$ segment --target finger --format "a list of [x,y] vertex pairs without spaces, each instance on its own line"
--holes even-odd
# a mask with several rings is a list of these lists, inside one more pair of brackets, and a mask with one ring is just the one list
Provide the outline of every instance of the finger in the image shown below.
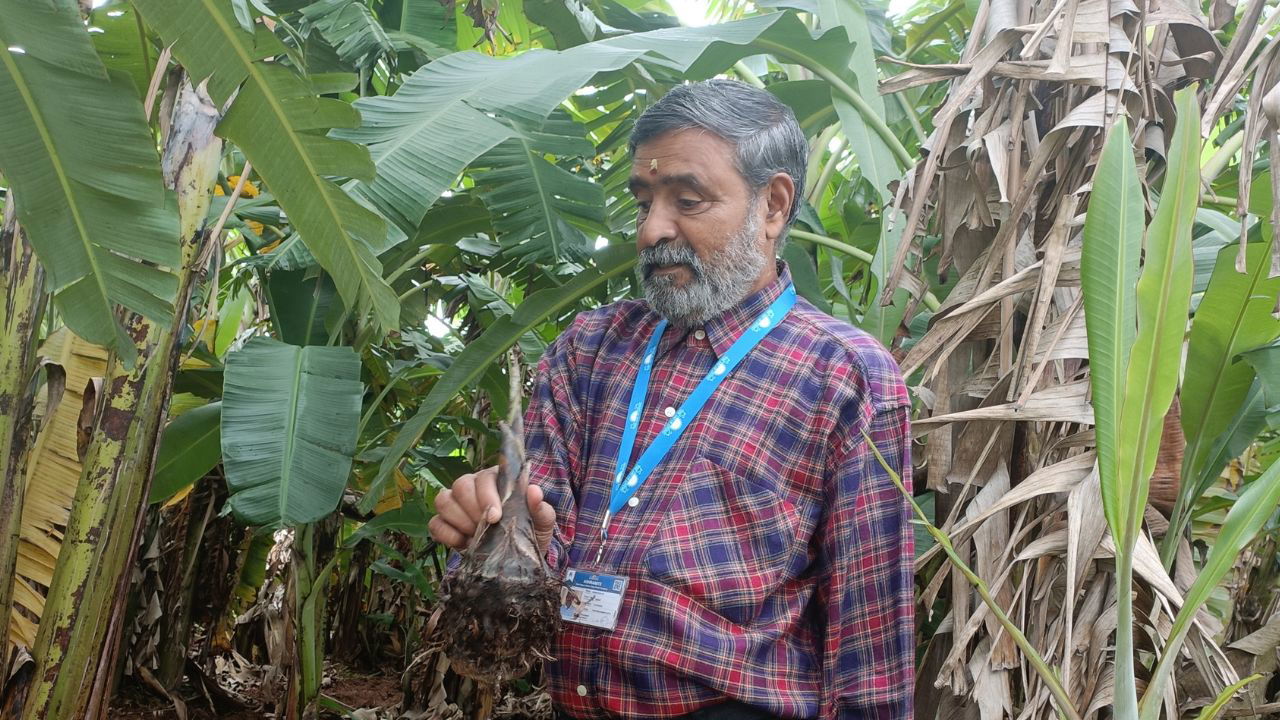
[[437,495],[436,504],[437,517],[441,519],[462,535],[469,537],[474,534],[477,523],[456,501],[452,490],[443,490]]
[[526,496],[528,508],[531,513],[535,511],[544,499],[544,491],[539,487],[532,484],[528,486]]
[[481,511],[487,512],[486,520],[491,524],[496,523],[501,519],[501,505],[496,486],[498,468],[494,466],[480,471],[475,474],[474,492],[478,511],[475,517],[481,517]]
[[556,514],[553,506],[544,501],[544,491],[539,487],[531,485],[527,494],[527,500],[530,513],[536,531],[548,531],[555,526]]
[[428,523],[428,528],[430,536],[436,541],[448,547],[455,548],[461,548],[465,541],[464,536],[451,526],[442,517],[436,516],[430,519]]
[[464,549],[468,538],[455,529],[439,516],[435,516],[428,522],[428,529],[432,538],[443,545],[456,549]]
[[478,523],[482,515],[481,508],[476,499],[475,474],[466,474],[456,479],[449,489],[452,498],[473,523]]
[[540,502],[537,506],[531,509],[531,517],[533,521],[535,532],[542,531],[549,531],[554,528],[556,521],[556,514],[554,508],[548,503],[544,502]]

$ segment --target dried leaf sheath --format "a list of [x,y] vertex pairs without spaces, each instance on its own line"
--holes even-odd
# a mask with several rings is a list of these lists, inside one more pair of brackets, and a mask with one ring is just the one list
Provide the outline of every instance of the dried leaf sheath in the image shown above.
[[457,572],[446,581],[444,598],[436,627],[453,668],[460,674],[488,685],[499,684],[527,673],[537,658],[547,657],[559,618],[559,583],[553,579],[538,548],[526,499],[528,472],[523,446],[518,387],[513,379],[512,423],[500,423],[501,441],[497,487],[503,514],[498,524],[481,524],[467,549]]

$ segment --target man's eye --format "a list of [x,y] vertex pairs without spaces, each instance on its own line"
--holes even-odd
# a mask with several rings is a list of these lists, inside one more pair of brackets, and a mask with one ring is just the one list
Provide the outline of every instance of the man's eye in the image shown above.
[[651,205],[651,201],[637,201],[637,206],[640,212],[645,213],[649,211]]
[[680,198],[677,202],[682,209],[689,210],[699,207],[702,203],[702,199],[692,198]]

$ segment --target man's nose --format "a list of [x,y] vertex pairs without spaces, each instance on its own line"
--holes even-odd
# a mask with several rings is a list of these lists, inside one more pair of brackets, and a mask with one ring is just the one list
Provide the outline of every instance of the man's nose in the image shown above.
[[678,232],[675,214],[662,203],[654,202],[640,223],[637,232],[637,244],[640,251],[676,239]]

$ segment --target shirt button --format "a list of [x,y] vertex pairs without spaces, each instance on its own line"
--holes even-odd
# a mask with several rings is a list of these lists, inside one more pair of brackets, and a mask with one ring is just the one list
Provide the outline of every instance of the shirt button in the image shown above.
[[585,685],[577,685],[576,691],[579,696],[584,697],[588,694],[588,690]]
[[637,496],[632,496],[627,502],[628,506],[635,508],[639,504],[639,500]]
[[668,406],[663,411],[664,415],[668,418],[674,417],[676,411],[674,407]]
[[703,330],[699,329],[694,332],[694,337],[698,340],[702,340],[706,338],[706,334]]

